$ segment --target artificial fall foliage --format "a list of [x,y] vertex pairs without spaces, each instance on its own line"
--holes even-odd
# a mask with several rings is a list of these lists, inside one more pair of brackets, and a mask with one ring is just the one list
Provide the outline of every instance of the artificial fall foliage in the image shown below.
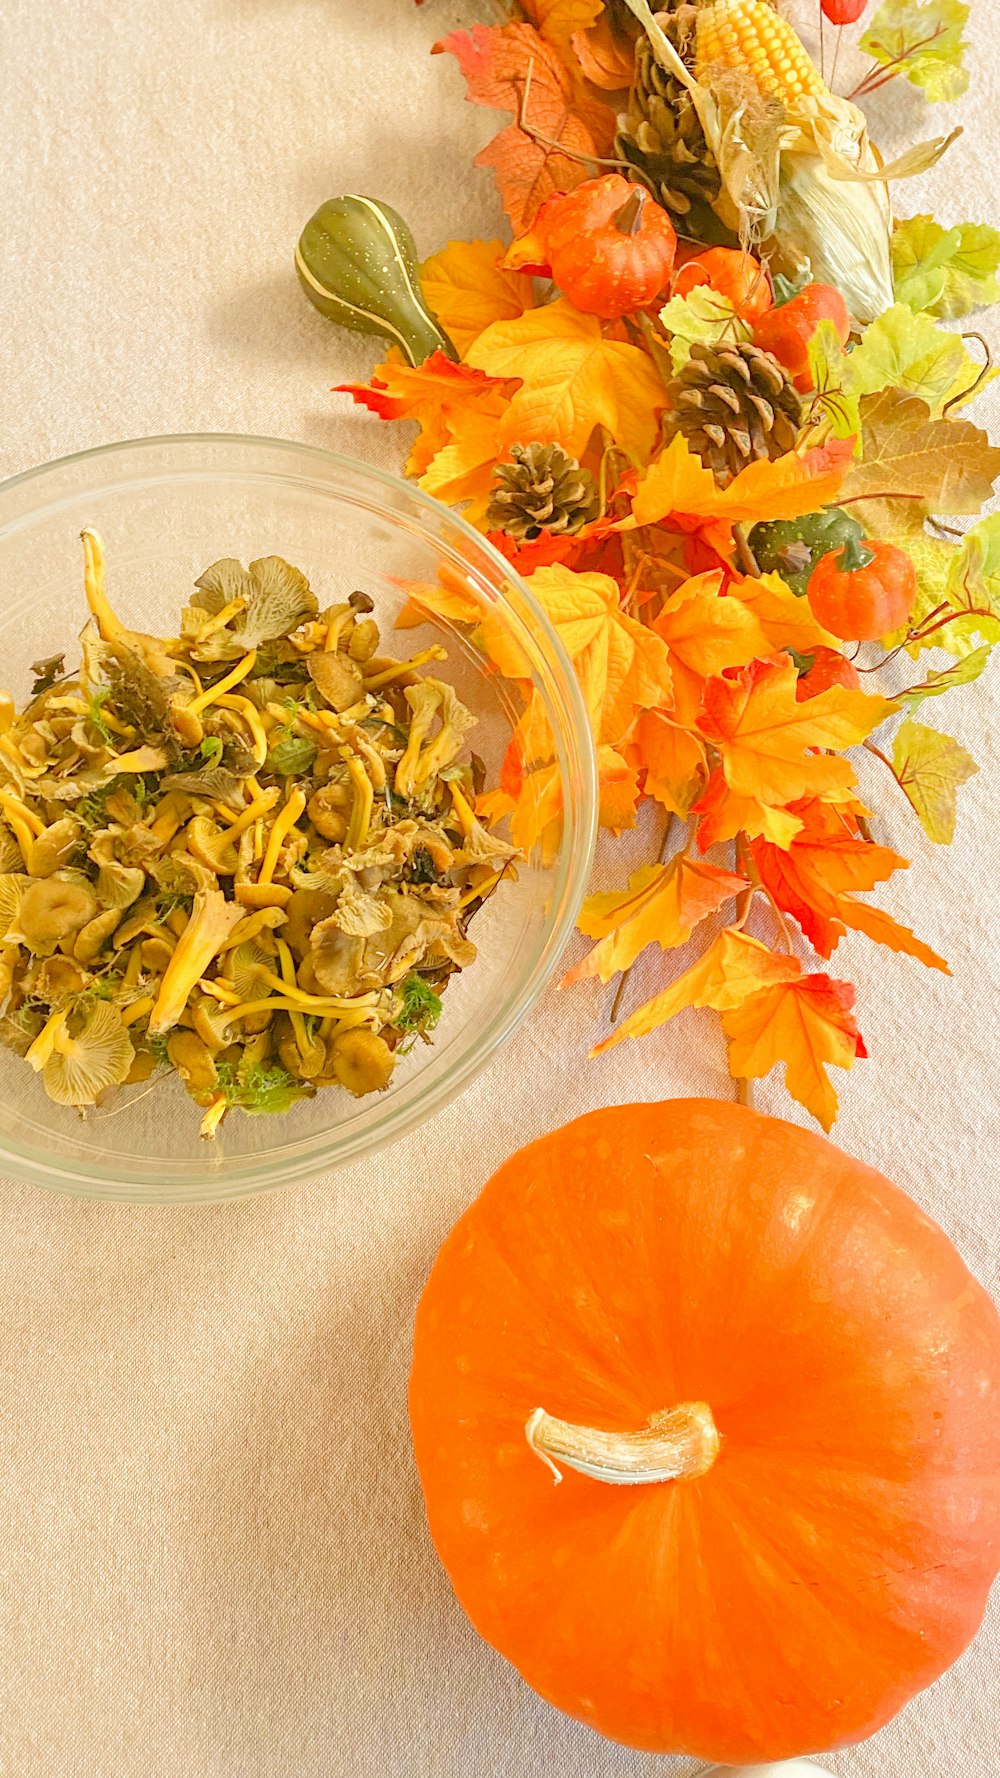
[[[422,265],[420,297],[451,346],[412,366],[393,348],[367,384],[340,387],[380,417],[417,423],[406,471],[491,536],[552,622],[579,678],[596,745],[601,823],[615,833],[634,825],[640,802],[653,802],[685,837],[615,891],[588,899],[579,925],[595,946],[565,981],[620,979],[647,946],[665,953],[704,932],[703,957],[677,978],[661,956],[663,989],[594,1048],[646,1034],[689,1006],[720,1012],[734,1076],[747,1081],[783,1064],[787,1088],[829,1129],[838,1103],[827,1071],[864,1055],[851,985],[808,965],[807,947],[825,961],[850,930],[941,971],[948,967],[920,938],[863,897],[907,863],[873,838],[849,753],[862,745],[897,784],[932,842],[952,839],[959,787],[977,768],[959,743],[922,721],[924,702],[978,678],[1000,633],[1000,515],[984,518],[956,542],[952,517],[976,515],[991,494],[1000,454],[967,410],[992,373],[975,341],[940,326],[997,297],[1000,234],[980,223],[892,218],[888,182],[931,164],[950,137],[892,156],[873,151],[857,101],[899,75],[934,100],[961,93],[964,7],[955,0],[890,0],[867,19],[860,43],[872,64],[850,96],[832,94],[766,0],[679,0],[654,18],[642,0],[525,0],[516,18],[453,33],[433,47],[457,60],[470,102],[508,114],[476,164],[492,170],[514,240],[451,241]],[[514,844],[551,853],[558,839],[562,796],[551,734],[537,699],[527,699],[488,813],[509,816]],[[412,587],[404,621],[478,622],[458,580]],[[579,510],[509,498],[550,446]],[[861,598],[849,564],[870,562],[865,540],[893,547],[893,599]],[[508,676],[523,677],[506,637],[483,623],[475,638]],[[900,620],[880,642],[859,644],[861,605]],[[910,659],[914,683],[886,697],[877,669]],[[857,18],[864,7],[835,3],[826,18]],[[697,182],[680,178],[697,136]],[[623,291],[642,291],[642,306],[623,307]],[[927,667],[926,649],[951,657]]]

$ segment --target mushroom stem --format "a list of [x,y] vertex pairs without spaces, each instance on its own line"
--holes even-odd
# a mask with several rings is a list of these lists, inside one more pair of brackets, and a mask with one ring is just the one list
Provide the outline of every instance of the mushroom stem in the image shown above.
[[559,1420],[538,1407],[529,1417],[524,1431],[530,1448],[551,1469],[557,1482],[563,1480],[560,1464],[603,1483],[634,1485],[695,1478],[709,1471],[720,1451],[720,1438],[708,1403],[688,1402],[654,1414],[644,1429],[634,1432],[608,1432]]

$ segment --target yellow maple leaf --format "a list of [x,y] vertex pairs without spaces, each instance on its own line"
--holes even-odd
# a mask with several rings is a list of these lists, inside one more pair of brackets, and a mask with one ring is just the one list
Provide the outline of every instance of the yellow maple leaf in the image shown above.
[[[630,726],[636,709],[666,704],[670,695],[670,678],[666,645],[652,631],[621,610],[619,586],[610,576],[591,572],[577,573],[560,564],[536,570],[525,582],[552,624],[575,669],[597,742],[615,745]],[[527,664],[508,626],[487,616],[480,629],[485,648],[502,672],[511,677],[527,677]],[[533,699],[520,728],[527,758],[545,758],[552,750],[551,735],[538,697]]]
[[451,242],[421,265],[421,286],[430,308],[462,356],[486,328],[495,322],[516,317],[533,307],[533,289],[530,277],[503,269],[500,263],[506,250],[499,239]]
[[501,448],[514,442],[557,441],[572,455],[582,458],[595,427],[604,425],[615,441],[638,460],[646,461],[657,433],[658,412],[667,402],[664,388],[649,356],[633,345],[605,338],[597,318],[581,314],[564,298],[511,320],[495,322],[475,341],[468,354],[468,364],[496,378],[520,378],[522,383],[500,425],[498,443]]
[[733,577],[727,590],[730,596],[744,604],[756,620],[766,639],[766,646],[760,653],[793,650],[800,654],[808,654],[820,647],[840,647],[838,640],[823,629],[811,611],[807,599],[798,597],[777,573],[768,573],[756,578]]
[[668,988],[632,1013],[613,1033],[590,1051],[594,1057],[625,1039],[645,1036],[688,1007],[709,1007],[722,1012],[736,1007],[764,988],[798,978],[802,973],[802,965],[794,956],[776,953],[740,929],[727,927],[719,934],[697,963],[674,980]]
[[591,952],[563,978],[563,987],[595,975],[605,984],[615,973],[628,969],[642,950],[655,941],[665,950],[685,944],[696,926],[747,887],[746,879],[679,852],[667,863],[641,867],[630,879],[627,891],[595,894],[586,899],[577,924],[584,935],[599,941]]
[[714,677],[705,684],[698,724],[701,734],[718,748],[727,785],[737,794],[781,807],[806,796],[841,792],[855,783],[855,774],[847,761],[808,749],[842,749],[860,742],[897,707],[891,700],[835,686],[806,702],[796,703],[797,670],[787,656],[768,661],[755,660],[730,678]]
[[827,1132],[836,1118],[838,1100],[824,1069],[831,1064],[850,1071],[857,1056],[866,1054],[853,1014],[854,990],[850,983],[834,980],[824,974],[810,974],[769,987],[722,1015],[722,1024],[730,1043],[730,1073],[736,1078],[760,1078],[779,1062],[785,1062],[785,1085],[794,1098],[807,1108]]
[[[813,511],[834,498],[850,464],[852,441],[833,440],[800,456],[792,451],[774,460],[753,461],[722,490],[679,432],[651,465],[635,494],[631,518],[623,521],[622,529],[658,523],[674,515],[734,522],[791,519]],[[524,373],[494,368],[493,375],[515,375]]]

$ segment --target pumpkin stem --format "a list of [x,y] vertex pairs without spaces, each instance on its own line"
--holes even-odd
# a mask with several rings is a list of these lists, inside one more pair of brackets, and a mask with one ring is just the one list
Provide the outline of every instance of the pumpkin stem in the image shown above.
[[864,539],[849,537],[838,553],[837,570],[843,574],[852,573],[869,564],[873,559],[873,553]]
[[637,186],[630,194],[622,207],[612,218],[613,224],[619,232],[631,236],[635,235],[641,226],[643,209],[648,193],[644,187]]
[[560,1463],[594,1479],[613,1484],[643,1484],[697,1477],[709,1471],[719,1454],[720,1438],[708,1403],[689,1402],[653,1415],[645,1429],[635,1432],[609,1432],[561,1421],[538,1407],[528,1418],[525,1429],[528,1445],[553,1472],[556,1482],[563,1480]]

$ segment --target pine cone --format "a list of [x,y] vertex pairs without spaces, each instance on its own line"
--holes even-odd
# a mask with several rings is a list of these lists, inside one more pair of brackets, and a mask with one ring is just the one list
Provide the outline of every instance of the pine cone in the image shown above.
[[[649,38],[644,32],[636,42],[633,85],[627,112],[619,117],[615,153],[630,162],[637,174],[683,232],[701,234],[714,216],[710,207],[722,188],[719,173],[686,87],[656,60]],[[694,66],[697,8],[686,0],[676,0],[670,10],[658,12],[655,18],[686,67]]]
[[599,513],[599,493],[593,476],[557,443],[534,442],[526,445],[514,444],[511,448],[511,462],[497,465],[486,518],[489,529],[503,530],[517,542],[533,541],[542,532],[573,535]]
[[694,343],[689,360],[673,378],[669,387],[669,406],[664,425],[667,440],[679,432],[723,486],[752,460],[779,457],[795,445],[801,418],[801,401],[785,371],[771,354],[754,345],[723,342],[716,345]]

